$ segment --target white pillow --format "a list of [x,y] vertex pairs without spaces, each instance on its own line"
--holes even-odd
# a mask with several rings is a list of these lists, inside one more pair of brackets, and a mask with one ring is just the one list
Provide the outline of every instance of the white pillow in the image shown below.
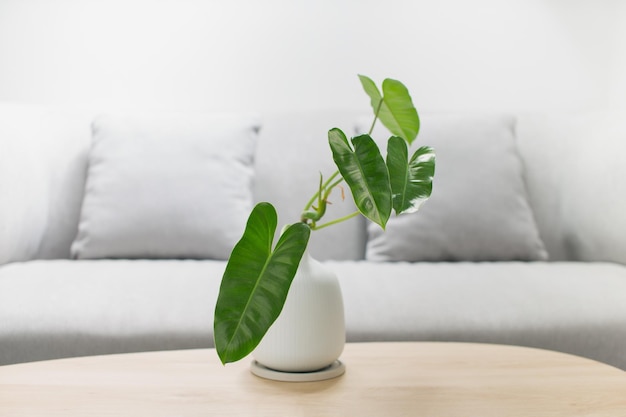
[[86,156],[90,141],[90,124],[92,117],[83,110],[0,102],[0,265],[9,262],[69,257],[71,241],[75,238],[84,187],[86,164]]
[[5,103],[0,103],[0,265],[13,261],[21,261],[35,258],[46,229],[49,203],[47,181],[47,153],[41,152],[43,135],[46,131],[42,126],[50,130],[50,125],[43,110]]
[[374,224],[368,225],[367,259],[377,261],[494,261],[517,260],[547,260],[547,254],[528,202],[523,176],[522,164],[516,147],[514,133],[514,118],[505,116],[487,116],[450,116],[422,117],[421,131],[412,148],[424,145],[432,146],[436,153],[436,165],[432,196],[417,213],[391,217],[384,232]]
[[78,234],[72,245],[72,255],[76,258],[198,258],[226,259],[243,232],[252,204],[253,159],[259,125],[257,118],[251,115],[220,114],[208,115],[104,115],[95,119],[92,126],[93,142],[90,150],[88,175]]

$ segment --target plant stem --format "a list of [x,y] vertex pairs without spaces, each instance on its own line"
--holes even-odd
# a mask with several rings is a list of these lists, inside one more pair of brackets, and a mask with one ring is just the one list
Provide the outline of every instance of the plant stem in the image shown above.
[[380,111],[384,100],[382,99],[381,99],[377,107],[375,114],[375,116],[369,131],[368,134],[369,135],[371,136],[372,133],[376,123]]
[[329,186],[328,187],[324,195],[324,199],[327,199],[334,188],[342,182],[345,180],[342,178],[341,178],[337,180]]
[[326,223],[319,226],[314,226],[310,228],[313,230],[319,230],[326,227],[348,220],[357,216],[360,214],[360,211],[356,211],[350,214],[334,220]]
[[[319,197],[320,191],[319,189],[311,198],[307,203],[303,210],[304,211],[306,211],[310,209],[312,205],[316,200]],[[330,176],[324,183],[321,187],[322,190],[327,188],[331,181],[338,175],[339,175],[339,171],[338,170]]]

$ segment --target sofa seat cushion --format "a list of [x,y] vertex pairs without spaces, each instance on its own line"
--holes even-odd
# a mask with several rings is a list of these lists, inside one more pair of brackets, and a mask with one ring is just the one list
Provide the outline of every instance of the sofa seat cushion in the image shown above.
[[7,264],[0,269],[0,364],[65,357],[138,351],[212,347],[212,321],[214,304],[225,262],[186,260],[175,261],[87,260],[76,261],[53,260]]
[[[622,265],[604,263],[374,263],[362,261],[328,261],[328,265],[339,274],[344,298],[348,341],[395,341],[422,340],[479,342],[513,344],[556,350],[588,357],[626,369],[626,268]],[[221,261],[57,260],[7,264],[0,268],[0,364],[74,356],[139,351],[213,347],[212,324],[214,307],[225,263]]]
[[348,339],[354,341],[418,340],[476,342],[520,345],[555,350],[587,357],[602,361],[626,370],[626,267],[620,264],[604,263],[543,263],[506,262],[492,263],[404,263],[338,262],[330,265],[341,277],[345,305]]

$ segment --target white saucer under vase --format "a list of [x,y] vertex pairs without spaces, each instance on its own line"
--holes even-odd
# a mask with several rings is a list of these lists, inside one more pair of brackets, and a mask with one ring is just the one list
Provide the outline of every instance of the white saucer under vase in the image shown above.
[[[334,372],[338,376],[342,374],[345,367],[338,359],[343,351],[345,343],[345,323],[342,293],[337,276],[334,272],[313,258],[306,252],[302,259],[289,291],[285,304],[281,313],[252,354],[257,364],[253,363],[253,368],[270,371],[258,376],[274,379],[293,381],[286,373],[307,374],[313,379],[317,373],[320,379],[328,379],[329,371]],[[301,375],[299,380],[317,380],[307,379]]]
[[309,372],[286,372],[278,371],[265,367],[254,360],[251,364],[251,369],[252,373],[262,378],[286,382],[315,382],[335,378],[344,374],[345,372],[345,365],[339,359],[329,366],[320,370]]

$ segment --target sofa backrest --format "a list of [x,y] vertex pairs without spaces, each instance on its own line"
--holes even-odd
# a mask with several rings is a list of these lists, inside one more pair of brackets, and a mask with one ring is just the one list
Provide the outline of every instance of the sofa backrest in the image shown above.
[[[256,156],[256,171],[254,189],[256,201],[268,201],[276,206],[281,224],[298,221],[305,205],[318,188],[321,174],[326,178],[336,171],[328,143],[328,130],[334,127],[338,127],[348,134],[353,134],[359,113],[346,111],[326,111],[322,112],[281,114],[264,114],[262,120],[262,124]],[[363,259],[365,251],[365,219],[358,217],[337,225],[314,232],[310,240],[309,249],[312,255],[319,259]],[[355,212],[356,208],[347,189],[343,202],[339,191],[331,194],[326,219],[330,220]]]
[[[626,170],[620,159],[624,134],[621,125],[605,115],[588,115],[584,117],[521,115],[517,123],[518,144],[524,165],[530,203],[542,238],[552,260],[616,261],[626,263],[626,217],[622,213],[626,212]],[[69,258],[71,243],[76,235],[84,189],[88,153],[91,141],[90,124],[93,115],[0,103],[0,263],[33,259]],[[348,134],[352,133],[362,112],[347,111],[295,112],[287,114],[262,114],[262,127],[256,153],[254,191],[256,201],[270,201],[277,207],[280,224],[298,221],[302,208],[316,190],[320,173],[326,177],[335,171],[327,141],[327,131],[333,127],[340,127]],[[360,216],[342,224],[315,232],[310,245],[311,254],[320,259],[363,259],[366,240],[366,222]],[[356,209],[347,192],[345,202],[337,192],[331,196],[329,219],[351,213]]]
[[[77,232],[87,170],[87,158],[91,142],[91,122],[95,114],[79,111],[0,103],[0,263],[38,259],[69,258],[71,244]],[[335,170],[327,143],[328,126],[342,127],[348,132],[353,129],[356,112],[328,112],[316,114],[303,113],[263,115],[255,163],[254,197],[257,202],[268,201],[276,205],[281,225],[297,221],[304,206],[319,184],[319,174],[331,175]],[[363,259],[365,240],[365,221],[358,218],[317,232],[309,247],[312,254],[320,259]],[[329,215],[342,216],[356,210],[348,192],[346,200],[341,202],[341,194],[331,196],[334,203],[329,210]]]

